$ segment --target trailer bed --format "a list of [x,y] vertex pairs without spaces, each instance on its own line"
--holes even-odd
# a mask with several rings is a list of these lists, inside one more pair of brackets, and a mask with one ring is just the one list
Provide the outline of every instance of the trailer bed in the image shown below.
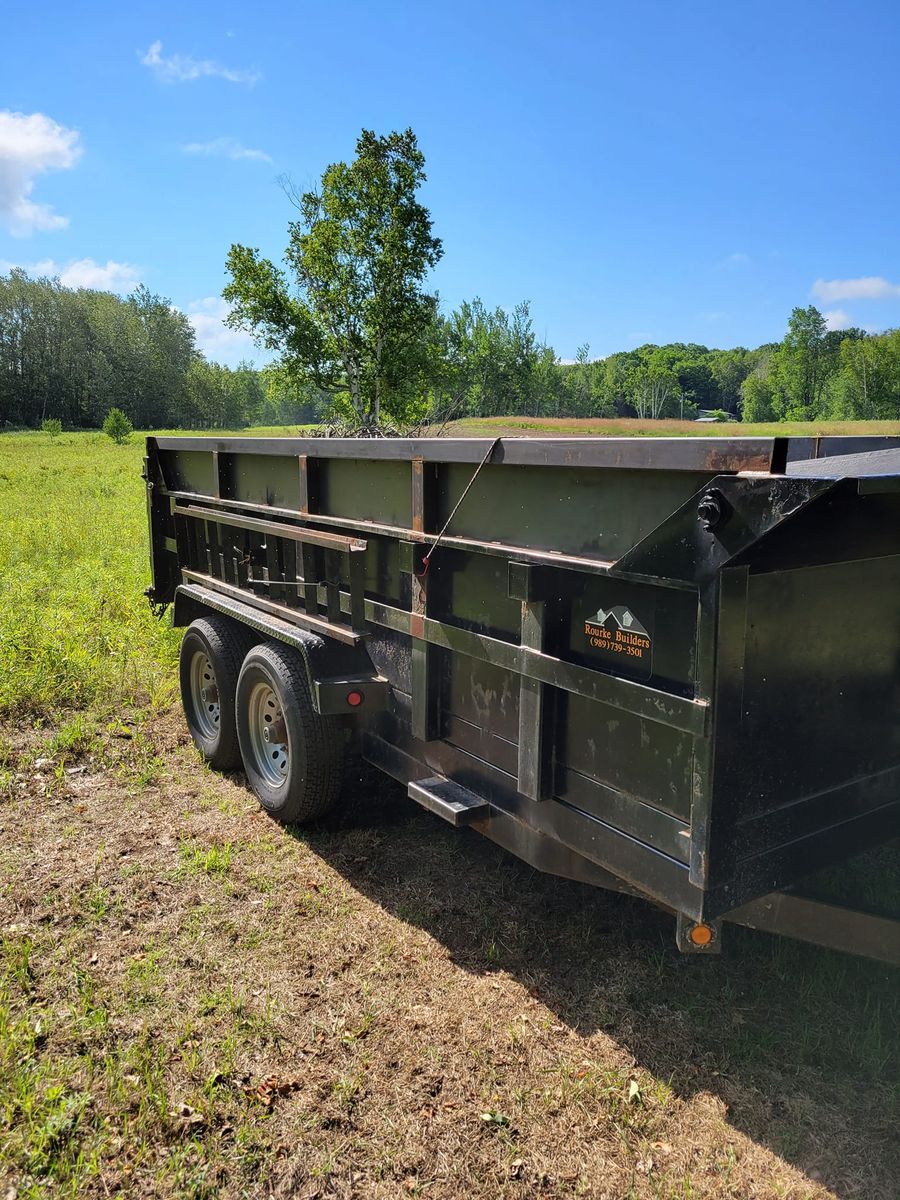
[[[302,652],[311,636],[323,643],[309,677],[322,712],[337,713],[341,677],[365,684],[365,702],[352,714],[355,738],[366,757],[409,787],[411,797],[457,824],[469,824],[540,868],[643,895],[676,912],[684,949],[716,949],[723,917],[761,925],[837,925],[813,900],[771,899],[809,875],[900,832],[900,438],[704,439],[519,438],[443,439],[148,438],[146,466],[155,604],[175,603],[176,624],[215,611]],[[872,934],[879,958],[900,954],[895,924]]]

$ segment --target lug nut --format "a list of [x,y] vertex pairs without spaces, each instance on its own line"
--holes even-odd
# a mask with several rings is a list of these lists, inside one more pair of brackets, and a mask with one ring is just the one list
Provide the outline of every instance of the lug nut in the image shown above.
[[263,731],[263,740],[270,745],[280,745],[286,743],[286,729],[283,720],[277,720],[266,726]]

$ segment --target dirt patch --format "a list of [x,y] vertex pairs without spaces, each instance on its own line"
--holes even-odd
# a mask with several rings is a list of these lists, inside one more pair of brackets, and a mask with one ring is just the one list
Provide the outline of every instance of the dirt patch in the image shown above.
[[679,957],[668,919],[645,904],[539,875],[470,833],[459,834],[412,806],[387,779],[366,774],[334,820],[309,831],[283,830],[261,813],[239,777],[218,777],[199,764],[175,714],[103,734],[70,758],[47,752],[48,731],[5,730],[8,784],[0,808],[0,1195],[296,1197],[734,1197],[887,1199],[896,1195],[896,973],[737,929],[721,961]]

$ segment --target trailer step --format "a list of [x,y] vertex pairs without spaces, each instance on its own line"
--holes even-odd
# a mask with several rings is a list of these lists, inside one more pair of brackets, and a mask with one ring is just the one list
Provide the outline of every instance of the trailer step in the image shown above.
[[462,826],[483,819],[489,815],[490,805],[483,799],[462,786],[442,776],[435,776],[423,780],[410,782],[408,786],[408,796],[430,811],[441,817],[454,826]]

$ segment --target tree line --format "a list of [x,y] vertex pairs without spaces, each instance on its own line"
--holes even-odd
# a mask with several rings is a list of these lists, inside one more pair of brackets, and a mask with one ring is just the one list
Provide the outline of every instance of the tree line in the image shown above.
[[425,179],[424,159],[412,130],[382,136],[363,130],[352,162],[330,164],[316,189],[298,195],[288,189],[299,218],[290,223],[283,267],[263,257],[258,250],[235,243],[227,256],[229,325],[249,332],[275,363],[260,370],[244,363],[234,369],[207,361],[197,348],[191,322],[166,299],[141,286],[127,298],[83,288],[65,288],[57,279],[32,279],[18,268],[0,278],[0,426],[36,427],[51,419],[68,428],[98,428],[114,407],[139,428],[236,428],[251,424],[299,424],[337,417],[357,427],[389,423],[401,427],[465,416],[692,418],[707,411],[752,421],[900,417],[900,330],[873,335],[858,328],[831,332],[815,307],[793,309],[783,341],[753,348],[714,349],[691,343],[644,346],[595,359],[586,344],[566,363],[536,336],[527,301],[506,312],[475,299],[446,314],[425,281],[444,251],[417,191]]
[[186,316],[165,299],[142,287],[126,298],[86,288],[69,289],[53,278],[31,279],[24,271],[15,269],[0,277],[0,427],[37,427],[47,420],[58,420],[66,428],[100,428],[109,409],[120,408],[137,428],[233,428],[252,423],[285,424],[315,419],[321,407],[315,408],[308,390],[287,380],[277,367],[259,371],[244,363],[234,369],[207,361],[196,348],[194,330]]
[[[527,302],[508,313],[476,299],[445,315],[434,312],[413,385],[391,393],[381,416],[401,425],[466,416],[695,418],[700,412],[716,412],[747,421],[830,419],[900,419],[900,329],[873,335],[857,329],[829,331],[816,308],[795,308],[783,341],[754,348],[712,349],[696,344],[647,345],[594,360],[583,345],[572,363],[562,363],[536,336]],[[195,348],[193,326],[169,301],[140,288],[126,299],[87,289],[68,289],[51,279],[31,279],[18,269],[0,278],[0,426],[39,427],[44,420],[58,419],[64,428],[99,428],[110,408],[120,408],[137,428],[238,428],[250,425],[305,424],[354,414],[350,390],[324,388],[284,361],[258,370],[245,363],[231,368],[207,361]]]
[[695,344],[648,345],[591,362],[587,346],[580,349],[576,363],[560,368],[563,386],[560,415],[590,416],[695,417],[701,411],[717,413],[750,422],[873,419],[900,419],[900,329],[874,335],[861,329],[828,330],[823,315],[814,306],[794,308],[783,340],[754,348],[711,349]]

